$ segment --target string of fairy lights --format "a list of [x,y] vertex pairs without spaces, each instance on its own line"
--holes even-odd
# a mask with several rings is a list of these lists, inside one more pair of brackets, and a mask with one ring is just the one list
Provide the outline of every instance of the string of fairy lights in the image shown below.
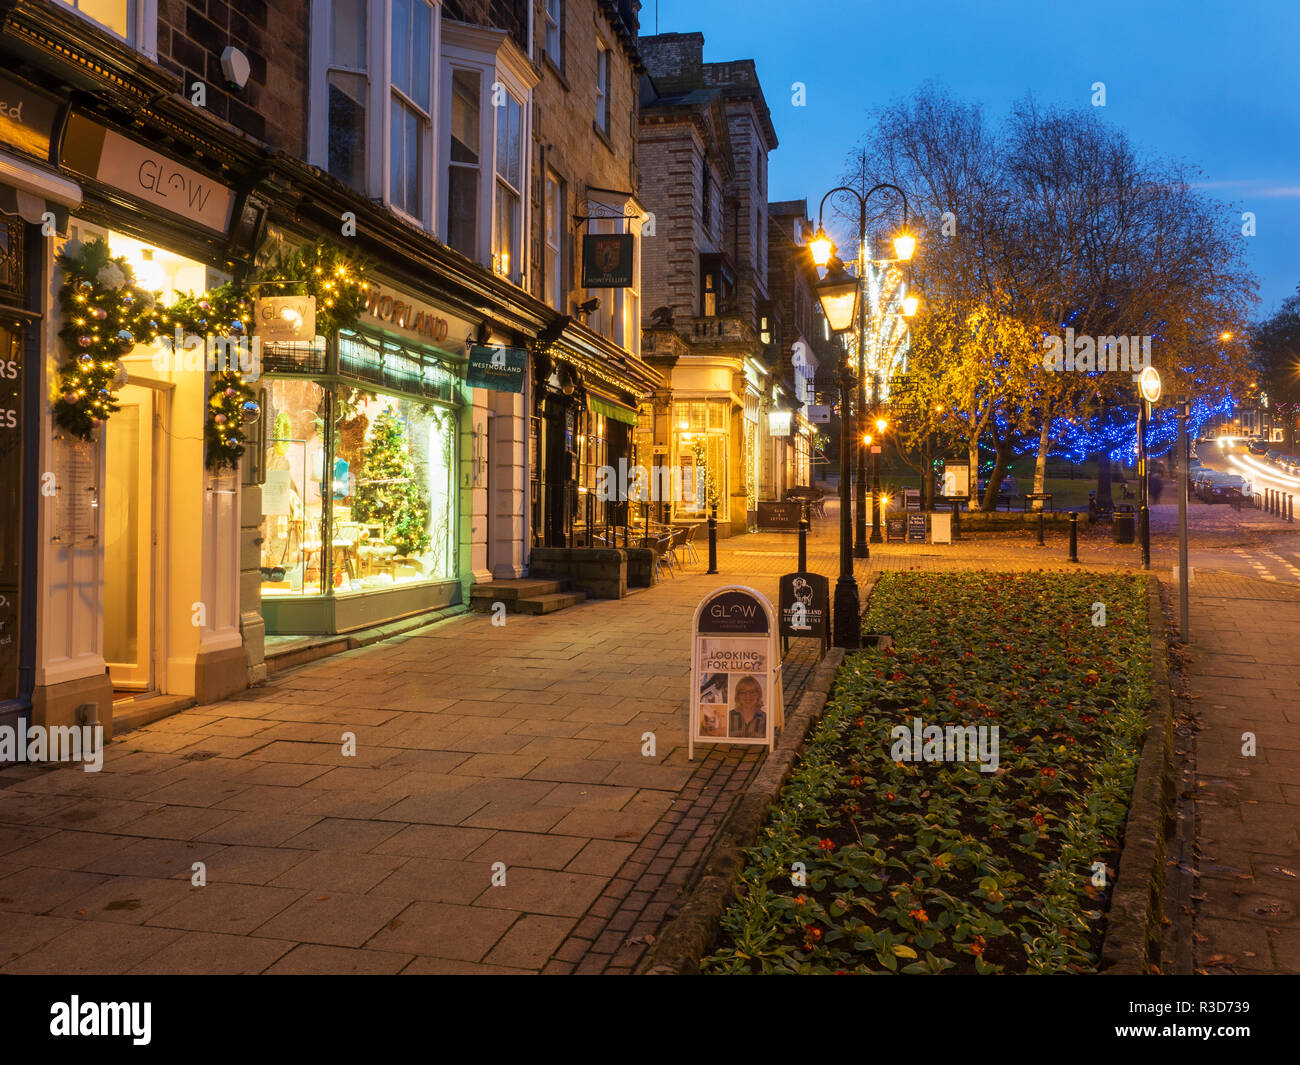
[[[180,294],[170,306],[164,305],[159,294],[141,288],[126,257],[114,257],[106,240],[101,238],[85,243],[71,242],[58,257],[64,276],[59,295],[63,324],[59,333],[69,353],[60,367],[53,412],[56,422],[73,437],[94,442],[98,429],[119,409],[118,392],[129,380],[123,358],[141,344],[153,344],[172,367],[210,371],[204,426],[205,462],[210,469],[236,468],[245,451],[246,429],[261,413],[246,377],[256,353],[250,341],[255,303],[249,289],[304,292],[317,298],[317,331],[327,334],[353,325],[361,314],[369,285],[364,279],[364,268],[352,264],[341,250],[323,242],[279,253],[248,286],[228,283],[201,295]],[[202,368],[189,362],[200,349],[203,353]]]

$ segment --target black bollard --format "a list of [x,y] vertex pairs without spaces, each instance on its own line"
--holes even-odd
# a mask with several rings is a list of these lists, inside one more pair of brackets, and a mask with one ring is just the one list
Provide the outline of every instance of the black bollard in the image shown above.
[[808,505],[805,501],[802,506],[798,530],[798,572],[802,573],[807,572],[807,539],[809,527]]
[[1294,521],[1294,498],[1293,494],[1288,494],[1287,499],[1287,521],[1293,523]]
[[953,517],[952,522],[952,539],[956,541],[961,539],[960,524],[960,504],[955,498],[952,502]]
[[715,503],[711,509],[711,513],[708,522],[708,547],[709,561],[708,574],[717,574],[717,507]]
[[1045,518],[1043,513],[1040,508],[1038,519],[1037,541],[1040,546],[1045,545],[1045,539],[1044,535],[1045,529]]
[[1069,561],[1078,563],[1077,544],[1078,515],[1077,511],[1070,511],[1070,518],[1069,545]]

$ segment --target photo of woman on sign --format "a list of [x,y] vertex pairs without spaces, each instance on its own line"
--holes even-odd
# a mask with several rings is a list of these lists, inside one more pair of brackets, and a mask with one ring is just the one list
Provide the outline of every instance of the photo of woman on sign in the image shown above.
[[751,676],[743,676],[736,681],[734,689],[732,707],[729,717],[729,730],[728,734],[730,738],[758,738],[765,739],[767,735],[767,718],[764,708],[764,694],[763,687],[757,679]]

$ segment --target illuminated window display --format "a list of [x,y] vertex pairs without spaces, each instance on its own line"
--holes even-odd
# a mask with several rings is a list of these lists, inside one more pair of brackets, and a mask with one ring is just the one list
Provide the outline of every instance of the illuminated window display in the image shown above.
[[460,601],[459,517],[456,478],[462,379],[442,354],[360,331],[340,333],[333,342],[310,351],[270,350],[267,361],[271,369],[263,381],[262,500],[260,584],[268,633],[344,632]]
[[[263,597],[360,593],[406,584],[455,578],[455,508],[454,504],[455,412],[413,399],[372,392],[346,385],[327,388],[314,381],[277,379],[268,382],[268,434],[263,495],[262,591]],[[335,428],[330,441],[325,427],[331,419]]]

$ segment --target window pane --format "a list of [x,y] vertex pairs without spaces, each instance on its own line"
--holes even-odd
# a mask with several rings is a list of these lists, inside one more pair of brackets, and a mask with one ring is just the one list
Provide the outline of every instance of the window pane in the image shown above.
[[411,87],[408,94],[415,103],[427,112],[430,105],[430,84],[429,58],[432,47],[430,8],[421,0],[415,0],[413,20],[414,24],[411,44],[413,57]]
[[478,259],[477,231],[478,227],[477,210],[478,204],[479,174],[477,169],[452,165],[449,171],[448,210],[448,242],[451,247],[472,259]]
[[334,0],[331,21],[330,61],[332,65],[347,67],[356,70],[366,70],[367,22],[367,0]]
[[479,127],[480,111],[480,75],[476,72],[457,70],[453,72],[453,89],[451,115],[451,158],[452,162],[475,164],[479,162],[480,142]]
[[393,0],[391,30],[392,78],[393,85],[410,95],[412,38],[411,31],[411,0]]
[[64,0],[85,15],[111,30],[124,39],[129,37],[128,30],[128,0],[68,0]]
[[522,112],[521,105],[511,96],[507,95],[504,106],[499,109],[497,131],[497,174],[502,177],[516,190],[521,190],[521,122]]
[[[323,499],[327,486],[322,484],[325,453],[325,410],[323,389],[311,380],[267,380],[267,447],[265,457],[266,482],[262,494],[260,562],[262,597],[321,594],[324,590],[322,539]],[[337,492],[339,468],[336,462],[334,482]]]
[[328,76],[328,170],[335,177],[356,189],[365,189],[365,103],[367,83],[363,75],[333,71]]
[[421,157],[423,119],[395,96],[392,101],[391,123],[390,199],[395,206],[418,218],[422,218],[420,187]]

